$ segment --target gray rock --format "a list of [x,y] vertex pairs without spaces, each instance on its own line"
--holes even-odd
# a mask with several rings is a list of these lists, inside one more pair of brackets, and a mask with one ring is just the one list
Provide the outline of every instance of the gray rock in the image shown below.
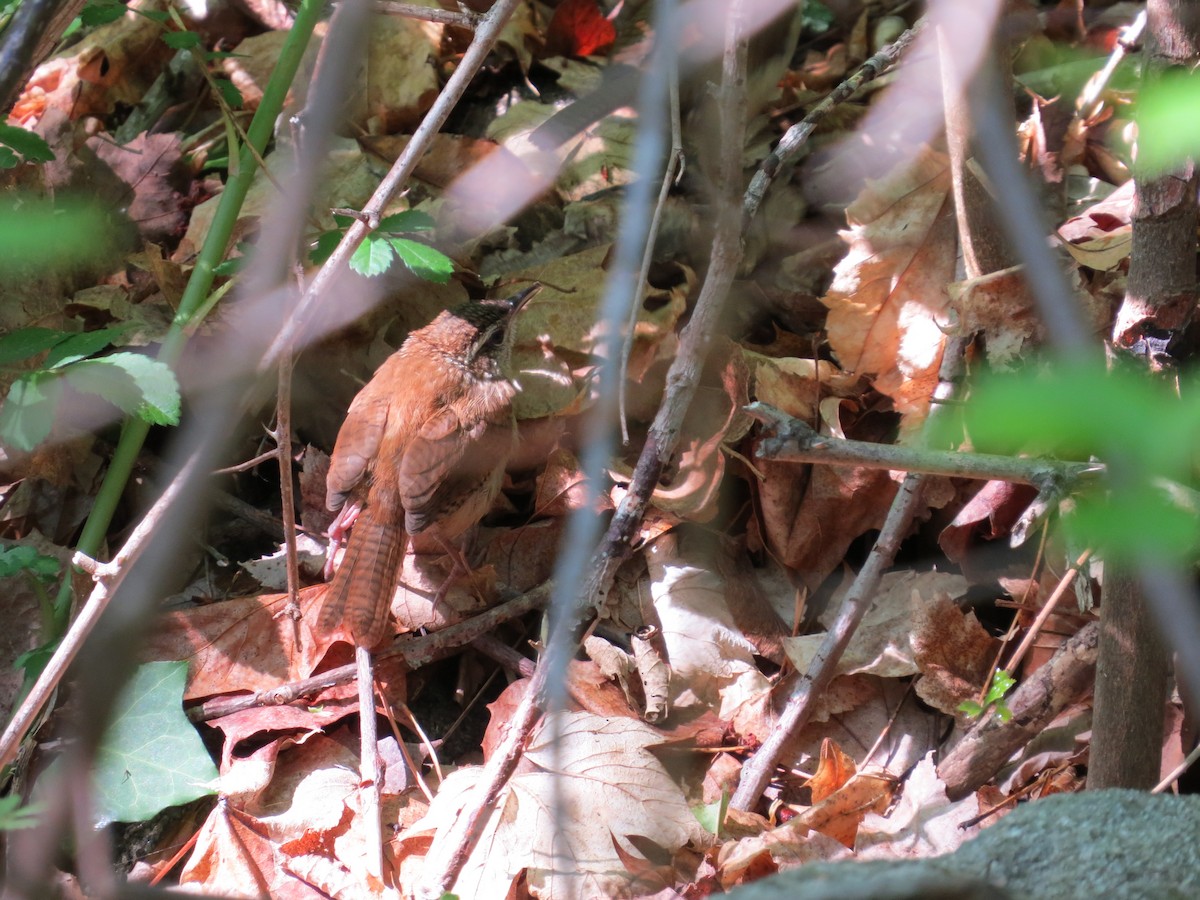
[[923,861],[818,863],[789,870],[729,892],[731,900],[971,900],[1185,900],[1200,897],[1200,797],[1157,796],[1133,790],[1106,790],[1056,796],[1025,804],[951,854]]

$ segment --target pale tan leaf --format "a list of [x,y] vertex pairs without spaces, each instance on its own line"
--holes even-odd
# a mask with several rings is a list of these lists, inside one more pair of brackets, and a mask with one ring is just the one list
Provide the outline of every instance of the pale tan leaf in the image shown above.
[[952,804],[946,796],[944,784],[937,778],[931,752],[915,767],[906,780],[898,803],[887,817],[869,814],[863,819],[856,844],[856,856],[860,859],[924,858],[951,852],[978,831],[978,826],[959,827],[979,814],[979,804],[974,794]]
[[[527,770],[517,774],[501,795],[472,856],[451,890],[462,897],[505,897],[515,878],[525,870],[529,891],[540,898],[637,896],[637,883],[622,859],[645,859],[632,839],[648,840],[671,852],[690,842],[701,844],[707,840],[678,787],[649,749],[664,740],[653,728],[635,719],[602,717],[580,712],[559,714],[547,720],[535,733],[525,755]],[[462,769],[447,777],[426,816],[411,827],[413,838],[430,829],[447,829],[457,815],[465,793],[478,779],[480,769]]]
[[941,325],[947,325],[947,285],[953,278],[956,255],[955,226],[947,161],[943,155],[927,150],[909,167],[877,182],[870,182],[846,212],[850,227],[842,236],[850,244],[847,255],[836,268],[834,280],[822,302],[830,309],[827,326],[830,344],[844,370],[875,377],[875,387],[892,398],[898,410],[908,416],[922,417],[934,384],[944,342]]

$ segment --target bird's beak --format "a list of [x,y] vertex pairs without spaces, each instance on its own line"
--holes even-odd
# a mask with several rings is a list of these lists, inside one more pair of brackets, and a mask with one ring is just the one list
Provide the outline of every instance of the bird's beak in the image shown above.
[[507,301],[511,308],[511,314],[514,315],[522,310],[525,305],[540,291],[543,286],[540,282],[535,282],[526,288],[508,298]]

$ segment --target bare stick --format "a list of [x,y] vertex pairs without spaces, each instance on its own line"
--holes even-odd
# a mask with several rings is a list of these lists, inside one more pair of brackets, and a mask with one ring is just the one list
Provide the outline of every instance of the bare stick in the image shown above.
[[[552,585],[548,582],[514,599],[486,611],[466,621],[427,635],[402,637],[375,654],[380,660],[401,659],[408,670],[412,671],[451,654],[481,638],[493,634],[499,625],[545,606],[548,602]],[[214,699],[187,710],[192,721],[206,721],[251,708],[289,703],[318,693],[331,687],[348,683],[356,677],[356,664],[348,664],[300,681],[282,685],[253,695]]]
[[1093,553],[1089,548],[1083,552],[1076,561],[1063,575],[1030,626],[1024,638],[1008,662],[1006,668],[1010,671],[1015,670],[1030,649],[1045,623],[1057,606],[1059,600],[1072,584],[1083,566]]
[[[683,158],[678,74],[677,67],[672,67],[676,70],[670,73],[669,98],[669,115],[671,130],[671,144],[647,238],[641,265],[635,284],[634,301],[630,306],[622,348],[620,372],[627,373],[636,334],[636,326],[652,261],[663,212],[672,186],[679,176]],[[618,400],[622,442],[628,444],[629,438],[626,405],[628,378],[623,376],[620,381]]]
[[748,220],[756,214],[772,181],[783,167],[794,158],[821,120],[837,106],[847,100],[862,87],[892,67],[917,36],[924,24],[924,19],[920,19],[915,25],[863,63],[853,75],[841,83],[803,118],[786,132],[772,152],[763,160],[759,170],[752,179],[744,200],[744,214]]
[[771,430],[762,441],[756,455],[761,458],[784,462],[842,465],[963,478],[1006,481],[1033,485],[1042,490],[1067,486],[1084,478],[1098,476],[1104,472],[1103,465],[1041,458],[1022,458],[999,455],[937,450],[881,444],[830,437],[819,434],[806,423],[786,415],[768,404],[756,401],[745,409]]
[[360,777],[361,827],[365,830],[366,862],[368,874],[382,881],[383,864],[382,827],[380,804],[382,787],[379,768],[377,724],[374,697],[375,682],[372,656],[370,650],[361,646],[356,646],[356,660],[360,722]]
[[457,11],[422,6],[390,0],[376,0],[375,7],[381,12],[413,19],[433,22],[473,30],[477,28],[483,17],[472,12],[465,8]]

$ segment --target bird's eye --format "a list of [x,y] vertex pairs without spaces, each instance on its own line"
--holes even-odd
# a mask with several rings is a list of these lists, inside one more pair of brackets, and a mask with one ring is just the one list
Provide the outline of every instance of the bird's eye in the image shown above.
[[497,327],[489,334],[484,342],[484,346],[490,348],[495,348],[501,346],[504,339],[505,331],[503,328]]

